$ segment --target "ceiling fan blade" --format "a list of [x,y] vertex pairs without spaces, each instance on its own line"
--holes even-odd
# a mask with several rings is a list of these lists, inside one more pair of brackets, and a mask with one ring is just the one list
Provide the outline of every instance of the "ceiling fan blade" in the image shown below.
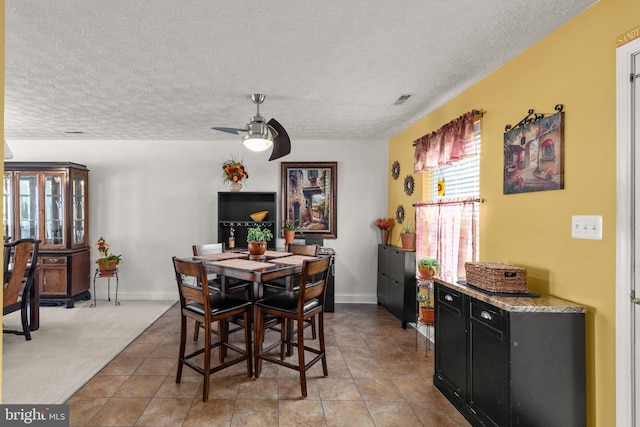
[[283,157],[289,154],[291,150],[291,143],[288,134],[282,125],[274,119],[272,118],[268,123],[269,126],[274,133],[273,136],[273,150],[269,160],[270,161]]
[[245,130],[243,129],[232,128],[226,127],[212,127],[212,129],[224,132],[235,134],[241,134],[239,133]]

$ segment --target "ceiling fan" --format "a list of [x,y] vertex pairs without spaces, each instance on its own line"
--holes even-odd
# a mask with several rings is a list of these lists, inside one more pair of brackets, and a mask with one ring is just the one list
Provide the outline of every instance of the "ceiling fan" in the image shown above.
[[247,133],[243,138],[244,145],[249,149],[253,151],[264,151],[273,145],[273,149],[269,161],[283,157],[289,154],[291,150],[291,146],[290,139],[286,131],[279,122],[272,118],[267,123],[260,113],[260,107],[266,96],[262,94],[252,94],[251,99],[257,107],[257,112],[255,116],[250,119],[250,123],[243,129],[224,127],[212,127],[212,129],[228,133],[239,134],[243,131]]

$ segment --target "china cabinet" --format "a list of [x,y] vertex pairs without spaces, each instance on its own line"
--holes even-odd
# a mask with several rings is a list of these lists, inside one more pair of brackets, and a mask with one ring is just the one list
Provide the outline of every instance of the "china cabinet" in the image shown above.
[[3,222],[5,239],[17,240],[24,238],[33,238],[41,240],[40,249],[38,277],[41,304],[64,304],[69,308],[74,307],[74,301],[81,299],[90,300],[89,286],[90,278],[90,248],[88,242],[88,170],[86,166],[68,162],[5,162],[3,210]]

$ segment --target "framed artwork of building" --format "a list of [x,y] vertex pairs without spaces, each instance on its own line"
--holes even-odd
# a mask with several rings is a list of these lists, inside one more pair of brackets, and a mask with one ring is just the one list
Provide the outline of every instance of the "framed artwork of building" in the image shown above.
[[281,162],[281,173],[282,221],[291,221],[295,228],[297,237],[302,237],[309,234],[316,234],[321,235],[325,238],[337,238],[337,162]]
[[539,116],[529,120],[525,120],[512,129],[508,128],[504,135],[504,178],[503,193],[507,194],[564,189],[564,112],[561,111],[547,117]]

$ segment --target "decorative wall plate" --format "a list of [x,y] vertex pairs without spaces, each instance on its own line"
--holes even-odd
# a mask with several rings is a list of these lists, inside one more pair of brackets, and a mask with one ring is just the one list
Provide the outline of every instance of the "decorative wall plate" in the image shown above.
[[392,165],[391,172],[393,179],[396,180],[398,179],[400,172],[400,165],[398,161],[396,159]]
[[396,222],[400,224],[402,224],[404,220],[405,213],[404,208],[402,205],[398,205],[397,209],[396,210]]
[[413,194],[415,188],[415,184],[413,176],[409,175],[408,174],[405,178],[404,183],[404,189],[405,193],[409,196]]

